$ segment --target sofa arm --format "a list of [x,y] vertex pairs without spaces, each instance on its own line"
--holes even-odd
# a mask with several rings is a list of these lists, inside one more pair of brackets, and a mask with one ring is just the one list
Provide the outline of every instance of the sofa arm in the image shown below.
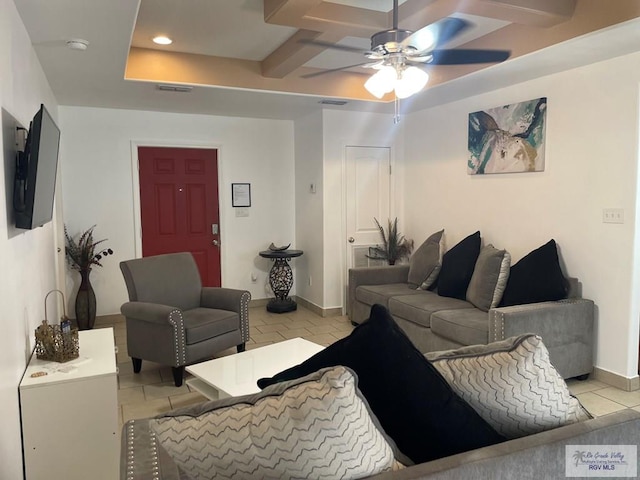
[[497,341],[526,333],[534,333],[542,337],[543,341],[549,352],[551,362],[560,373],[566,378],[587,374],[591,372],[593,367],[594,334],[594,302],[587,299],[567,299],[553,302],[546,302],[489,309],[489,342]]
[[121,306],[121,313],[126,317],[134,319],[159,324],[168,324],[170,317],[173,312],[180,312],[178,308],[170,306],[145,302],[140,302],[134,301],[132,302],[127,302]]
[[203,287],[201,293],[201,306],[207,308],[213,308],[237,312],[240,318],[240,329],[243,343],[249,341],[249,314],[248,310],[251,297],[250,291],[226,288],[212,287]]
[[180,480],[181,476],[178,468],[164,448],[160,445],[155,435],[150,429],[148,419],[129,420],[123,427],[121,438],[120,480],[147,480],[151,479],[164,480]]
[[356,288],[361,285],[379,285],[397,283],[406,283],[408,278],[409,268],[409,264],[401,264],[401,265],[370,267],[359,267],[349,269],[348,282],[348,312],[349,318],[354,318],[352,309],[355,302],[355,296]]

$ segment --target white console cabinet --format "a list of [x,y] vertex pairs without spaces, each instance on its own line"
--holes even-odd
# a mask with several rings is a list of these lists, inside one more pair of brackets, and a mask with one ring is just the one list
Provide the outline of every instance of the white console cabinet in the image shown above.
[[[39,360],[33,354],[19,388],[20,398],[26,480],[52,479],[79,480],[117,480],[119,473],[119,434],[116,361],[115,357],[113,328],[107,328],[79,332],[79,358],[65,363],[61,363]],[[45,376],[31,377],[34,372],[48,372]],[[67,373],[59,370],[68,367],[73,367]]]

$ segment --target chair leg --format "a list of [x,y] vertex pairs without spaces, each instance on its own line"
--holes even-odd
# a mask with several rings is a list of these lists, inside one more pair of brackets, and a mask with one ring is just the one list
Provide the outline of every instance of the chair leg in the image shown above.
[[246,343],[244,342],[238,345],[237,346],[237,352],[240,353],[245,351],[246,347]]
[[183,380],[183,376],[185,367],[184,366],[180,366],[178,367],[172,367],[172,371],[174,379],[175,386],[178,387],[182,386]]
[[138,358],[133,358],[132,356],[133,369],[134,373],[138,373],[141,371],[142,359]]

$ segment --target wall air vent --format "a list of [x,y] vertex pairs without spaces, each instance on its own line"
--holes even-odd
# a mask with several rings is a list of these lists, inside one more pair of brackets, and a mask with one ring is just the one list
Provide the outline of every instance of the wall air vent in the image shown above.
[[175,85],[163,84],[159,84],[155,87],[159,90],[164,91],[187,93],[188,93],[192,91],[193,87],[189,86]]
[[344,100],[339,100],[323,99],[318,102],[318,103],[326,105],[330,105],[341,106],[346,105],[348,102]]

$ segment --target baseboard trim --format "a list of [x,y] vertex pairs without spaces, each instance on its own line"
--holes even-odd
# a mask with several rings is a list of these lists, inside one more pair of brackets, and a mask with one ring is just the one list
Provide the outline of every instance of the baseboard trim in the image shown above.
[[625,391],[635,391],[640,389],[640,376],[636,376],[629,378],[594,366],[593,377],[594,379]]
[[317,315],[323,317],[323,318],[328,317],[338,316],[342,315],[342,307],[327,308],[323,308],[301,297],[297,297],[296,300],[299,305],[311,311]]
[[265,307],[267,304],[271,299],[272,298],[264,298],[260,299],[254,299],[250,300],[249,305],[250,309],[252,307]]

